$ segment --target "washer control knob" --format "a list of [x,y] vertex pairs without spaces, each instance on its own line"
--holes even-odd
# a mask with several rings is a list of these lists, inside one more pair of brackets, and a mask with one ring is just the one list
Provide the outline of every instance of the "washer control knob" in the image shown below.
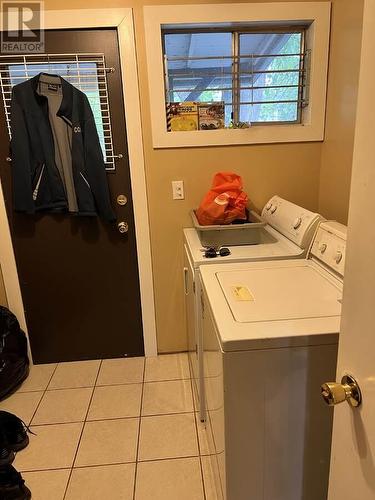
[[319,246],[319,249],[322,254],[326,251],[327,247],[327,244],[323,243]]
[[268,202],[265,207],[267,211],[269,211],[272,205],[270,202]]
[[298,218],[297,217],[293,223],[293,227],[294,229],[298,229],[301,225],[302,223],[302,219],[303,218],[299,217]]
[[276,211],[277,209],[277,206],[276,205],[272,205],[270,210],[273,215]]
[[337,251],[337,252],[334,258],[335,262],[338,264],[340,263],[343,257],[343,256],[341,251]]

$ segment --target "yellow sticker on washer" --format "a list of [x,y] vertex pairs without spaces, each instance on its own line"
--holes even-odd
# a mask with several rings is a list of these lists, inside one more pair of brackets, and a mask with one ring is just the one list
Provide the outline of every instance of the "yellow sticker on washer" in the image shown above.
[[233,294],[236,300],[241,301],[255,301],[254,297],[250,291],[246,286],[241,285],[237,285],[232,287]]

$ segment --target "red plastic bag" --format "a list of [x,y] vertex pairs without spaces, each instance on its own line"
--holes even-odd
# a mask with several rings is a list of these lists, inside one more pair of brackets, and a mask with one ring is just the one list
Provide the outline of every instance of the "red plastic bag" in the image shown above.
[[196,215],[200,225],[214,225],[229,224],[237,219],[246,220],[246,207],[248,200],[248,196],[242,189],[242,180],[240,176],[231,172],[218,172],[214,177],[211,189],[205,196],[196,212]]

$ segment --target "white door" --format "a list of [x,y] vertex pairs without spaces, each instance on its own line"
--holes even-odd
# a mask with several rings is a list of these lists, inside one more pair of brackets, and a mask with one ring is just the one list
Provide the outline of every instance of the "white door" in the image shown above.
[[335,407],[329,495],[329,500],[375,500],[375,218],[375,106],[374,93],[375,71],[375,0],[365,0],[364,20],[359,95],[353,167],[346,266],[343,303],[343,311],[337,376],[338,382],[345,373],[352,374],[357,380],[362,391],[363,401],[359,408],[354,409],[345,403]]

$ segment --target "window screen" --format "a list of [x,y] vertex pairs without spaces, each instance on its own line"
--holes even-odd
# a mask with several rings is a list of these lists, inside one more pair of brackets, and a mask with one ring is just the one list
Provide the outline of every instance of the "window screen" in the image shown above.
[[11,90],[13,86],[31,78],[42,72],[59,75],[84,92],[87,96],[92,109],[107,171],[115,169],[112,138],[106,74],[109,69],[105,67],[104,55],[99,54],[93,55],[85,54],[84,56],[63,54],[55,55],[20,56],[17,61],[17,56],[6,56],[0,57],[0,82],[9,134],[11,137],[10,107],[11,97]]
[[260,124],[301,123],[301,108],[307,104],[304,88],[306,87],[306,54],[304,54],[304,30],[302,29],[254,32],[250,30],[197,32],[196,30],[181,32],[164,30],[163,34],[166,98],[166,104],[194,101],[198,103],[219,102],[223,103],[225,115],[224,127],[239,127]]
[[279,34],[271,33],[269,34],[239,34],[239,58],[240,120],[254,123],[275,122],[299,122],[301,74],[301,49],[302,33],[291,33]]
[[165,58],[167,66],[167,102],[184,102],[188,101],[211,102],[225,102],[225,122],[228,127],[232,117],[232,37],[231,33],[192,33],[188,34],[165,34]]

